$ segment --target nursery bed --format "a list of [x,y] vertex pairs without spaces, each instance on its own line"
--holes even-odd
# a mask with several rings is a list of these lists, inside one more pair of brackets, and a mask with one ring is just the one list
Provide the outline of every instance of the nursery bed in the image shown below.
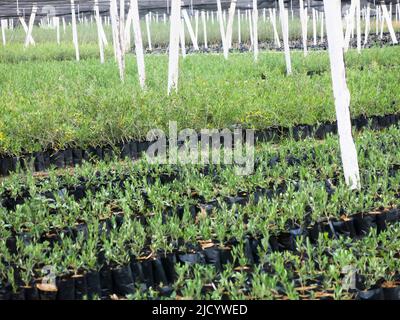
[[[133,164],[129,162],[101,163],[76,168],[74,174],[51,172],[44,178],[13,174],[2,183],[0,215],[1,225],[0,249],[3,257],[0,265],[1,297],[17,299],[80,299],[84,296],[110,298],[113,293],[120,297],[165,298],[243,298],[300,299],[321,298],[398,299],[398,242],[400,237],[398,204],[400,173],[398,146],[400,129],[394,127],[377,132],[366,130],[356,137],[360,161],[363,188],[359,193],[350,192],[342,181],[336,138],[329,137],[322,143],[310,139],[306,141],[282,140],[279,149],[268,143],[260,145],[257,151],[255,174],[247,177],[237,177],[229,166],[150,166],[142,160]],[[45,264],[56,267],[57,287],[40,286],[40,270]],[[356,286],[344,290],[345,266],[355,267]],[[335,264],[335,271],[328,268],[328,264]],[[64,254],[71,258],[64,260]]]

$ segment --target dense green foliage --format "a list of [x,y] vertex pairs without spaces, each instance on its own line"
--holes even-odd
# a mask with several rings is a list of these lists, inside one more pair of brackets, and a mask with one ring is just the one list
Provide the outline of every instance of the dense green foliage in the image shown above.
[[[103,66],[97,58],[87,59],[78,63],[74,61],[52,61],[59,55],[71,60],[74,55],[73,48],[57,49],[52,45],[30,48],[25,54],[35,60],[17,63],[0,63],[0,153],[19,154],[24,151],[37,151],[48,147],[59,148],[113,143],[125,139],[145,137],[148,130],[155,128],[168,129],[168,121],[178,121],[178,128],[223,128],[238,124],[254,128],[263,128],[273,125],[291,126],[295,124],[308,124],[335,119],[328,56],[325,52],[313,53],[306,58],[299,52],[292,53],[294,74],[289,77],[285,75],[284,56],[279,53],[262,53],[256,65],[251,54],[232,54],[227,62],[221,55],[191,55],[181,61],[179,92],[167,97],[167,56],[146,56],[147,90],[143,92],[138,85],[136,63],[133,56],[127,56],[127,76],[124,85],[119,80],[117,67],[111,56]],[[399,49],[394,47],[382,49],[367,49],[360,55],[350,51],[346,57],[348,82],[351,93],[351,116],[393,113],[399,111]],[[8,60],[7,56],[14,56],[16,48],[12,47],[1,51],[0,61]],[[94,47],[86,46],[89,56],[96,55]]]

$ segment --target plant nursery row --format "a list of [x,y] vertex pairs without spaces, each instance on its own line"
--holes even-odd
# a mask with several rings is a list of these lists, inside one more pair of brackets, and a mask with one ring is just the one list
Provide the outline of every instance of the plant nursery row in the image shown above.
[[[271,126],[291,127],[302,124],[310,125],[336,120],[327,52],[311,53],[305,58],[301,52],[292,53],[293,76],[286,76],[284,57],[281,53],[266,52],[261,54],[256,65],[251,54],[232,54],[229,61],[218,55],[190,55],[180,63],[180,87],[177,93],[167,96],[167,56],[146,56],[147,88],[144,92],[138,84],[135,57],[128,56],[125,82],[121,84],[115,62],[111,60],[102,65],[94,58],[77,63],[72,61],[31,61],[20,63],[0,63],[0,80],[2,84],[0,112],[0,154],[17,156],[40,151],[115,145],[122,141],[143,140],[149,130],[159,128],[168,134],[169,122],[171,118],[177,122],[178,130],[187,127],[198,131],[203,128],[230,128],[234,125],[262,130]],[[399,113],[399,67],[400,54],[396,48],[387,47],[383,49],[366,49],[361,56],[350,50],[346,56],[348,85],[351,93],[351,113],[353,117]],[[46,51],[46,47],[37,46],[29,51],[41,50]]]
[[[337,138],[328,135],[323,144],[311,138],[305,140],[283,139],[278,146],[267,142],[257,145],[254,174],[238,177],[232,165],[153,165],[145,161],[99,162],[95,165],[86,163],[74,169],[57,170],[38,175],[15,173],[4,179],[1,186],[0,227],[0,298],[5,299],[132,299],[136,298],[163,299],[400,299],[399,270],[400,213],[398,209],[400,173],[399,128],[394,126],[379,131],[365,130],[355,135],[360,164],[362,189],[356,192],[349,190],[343,181]],[[56,277],[49,282],[48,270]]]

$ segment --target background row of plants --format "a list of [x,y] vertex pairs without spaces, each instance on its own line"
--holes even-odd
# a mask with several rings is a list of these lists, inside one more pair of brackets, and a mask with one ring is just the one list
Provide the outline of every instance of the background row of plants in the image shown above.
[[[161,88],[166,88],[167,56],[147,56],[147,90],[142,91],[137,82],[136,64],[132,56],[127,57],[127,78],[124,84],[120,82],[115,63],[112,59],[101,66],[96,58],[77,63],[72,61],[53,61],[13,63],[0,63],[1,102],[0,109],[0,154],[19,155],[24,152],[40,151],[47,148],[56,149],[70,147],[82,147],[111,144],[121,141],[144,138],[150,129],[161,128],[168,134],[169,120],[177,121],[179,128],[188,127],[197,130],[204,128],[229,128],[233,125],[240,124],[245,127],[261,129],[269,126],[280,125],[289,127],[298,124],[314,124],[320,121],[331,121],[335,119],[328,57],[326,53],[312,53],[306,59],[299,51],[293,54],[294,75],[286,77],[284,57],[277,53],[261,53],[258,65],[254,63],[251,54],[232,54],[227,62],[220,56],[192,55],[181,62],[180,87],[178,93],[169,96]],[[367,49],[360,55],[350,51],[346,57],[348,82],[352,96],[351,107],[352,116],[384,114],[398,112],[399,101],[398,86],[399,81],[398,62],[400,58],[397,48]],[[38,46],[26,52],[47,51],[50,56],[59,49]]]

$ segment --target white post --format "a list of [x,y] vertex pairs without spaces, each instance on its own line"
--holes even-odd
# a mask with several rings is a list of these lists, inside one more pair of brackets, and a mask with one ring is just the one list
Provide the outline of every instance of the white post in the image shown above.
[[316,46],[317,44],[317,26],[316,15],[316,11],[313,7],[312,11],[313,25],[313,45]]
[[170,32],[169,55],[168,80],[168,96],[174,88],[177,92],[178,86],[179,64],[179,43],[181,24],[181,0],[171,0]]
[[6,36],[5,32],[6,26],[6,20],[2,19],[0,23],[1,23],[1,27],[2,35],[3,46],[7,45],[6,44]]
[[[26,35],[28,35],[28,26],[27,26],[25,21],[23,17],[20,17],[19,19],[21,23],[21,25],[22,25]],[[32,34],[29,38],[29,44],[34,45],[35,45],[35,42],[32,36]]]
[[183,59],[184,58],[186,57],[186,53],[185,36],[185,24],[184,19],[181,19],[180,37],[181,47],[181,51]]
[[142,35],[140,25],[140,21],[138,5],[138,0],[131,0],[132,20],[134,35],[135,49],[139,79],[139,82],[142,89],[146,88],[145,87],[145,65],[143,48]]
[[127,52],[130,50],[131,46],[131,33],[132,15],[132,9],[131,5],[128,12],[127,19],[125,25],[125,36],[124,34],[125,40],[125,52]]
[[281,45],[278,32],[277,30],[276,17],[276,13],[275,9],[269,9],[271,23],[273,27],[274,34],[274,38],[275,44],[279,49],[281,46]]
[[198,37],[199,21],[199,12],[197,9],[195,12],[195,35],[196,43],[200,42],[199,41]]
[[25,40],[25,47],[28,47],[31,42],[31,36],[35,19],[36,14],[37,10],[37,6],[35,3],[32,8],[32,12],[31,13],[28,27],[28,31]]
[[227,27],[226,34],[226,40],[228,48],[231,48],[232,46],[232,41],[233,25],[236,7],[237,0],[231,0],[230,8],[229,11]]
[[324,41],[324,22],[325,24],[324,19],[324,12],[321,12],[321,20],[320,18],[321,22],[321,43],[325,42]]
[[330,61],[333,89],[338,127],[341,155],[345,179],[351,189],[355,189],[360,188],[360,179],[357,154],[354,142],[352,137],[350,112],[349,108],[350,104],[350,95],[346,81],[344,60],[343,53],[343,32],[341,10],[341,0],[324,0],[328,46]]
[[370,5],[368,2],[366,13],[365,31],[364,47],[368,42],[368,39],[370,31]]
[[58,17],[54,17],[54,22],[56,26],[57,42],[58,45],[60,45],[60,18]]
[[361,9],[360,0],[356,0],[356,15],[357,33],[357,47],[358,53],[361,53]]
[[304,9],[304,5],[303,0],[299,0],[300,10],[300,19],[302,31],[302,40],[303,46],[304,56],[307,56],[307,25],[306,13]]
[[99,13],[98,0],[95,0],[94,5],[95,17],[97,25],[98,39],[99,48],[100,54],[100,61],[102,65],[104,62],[104,50],[103,43],[100,26],[101,22],[100,14]]
[[151,36],[150,27],[150,18],[148,13],[145,17],[146,26],[148,42],[148,46],[149,50],[152,50]]
[[257,63],[258,59],[258,17],[257,0],[253,0],[253,23],[253,35],[254,33],[253,40],[254,55],[254,59]]
[[241,16],[240,9],[238,9],[238,14],[237,12],[238,20],[238,43],[240,46],[241,42]]
[[346,53],[348,51],[350,42],[351,34],[354,28],[354,18],[355,14],[356,4],[355,0],[352,0],[351,3],[350,12],[348,16],[348,24],[346,30],[345,38],[344,43],[344,49]]
[[217,4],[218,12],[217,10],[219,24],[221,37],[223,49],[223,51],[225,59],[229,58],[228,57],[228,47],[226,41],[226,36],[224,28],[223,18],[222,15],[221,0],[217,0]]
[[118,15],[118,9],[116,0],[111,0],[110,15],[111,13],[111,20],[113,27],[114,30],[113,35],[116,53],[116,56],[119,69],[120,78],[123,83],[124,79],[124,61],[123,54],[124,56],[123,47],[121,43],[123,40],[123,34],[121,35],[120,19]]
[[288,29],[288,11],[285,9],[283,0],[279,0],[280,19],[281,19],[282,30],[284,46],[286,65],[287,69],[287,73],[289,76],[292,72],[291,63],[290,51],[288,34],[289,36]]
[[65,35],[66,31],[66,22],[64,17],[62,18],[63,28],[63,32]]
[[193,46],[194,50],[197,51],[199,50],[196,37],[191,24],[190,19],[186,10],[187,9],[182,9],[182,11],[183,17],[187,27]]
[[73,41],[75,47],[76,59],[78,61],[80,60],[79,47],[78,39],[76,22],[75,9],[75,5],[74,0],[71,0],[71,7],[72,23]]
[[207,41],[207,29],[206,20],[206,16],[204,11],[201,11],[201,15],[203,28],[204,46],[205,50],[206,49],[208,48]]
[[391,16],[390,18],[386,5],[383,3],[380,5],[382,6],[383,16],[384,20],[386,20],[393,44],[397,44],[398,42],[393,28]]
[[249,29],[250,36],[251,48],[255,47],[254,46],[254,37],[253,26],[253,22],[252,15],[248,9],[247,11],[248,15],[249,19],[248,17]]

